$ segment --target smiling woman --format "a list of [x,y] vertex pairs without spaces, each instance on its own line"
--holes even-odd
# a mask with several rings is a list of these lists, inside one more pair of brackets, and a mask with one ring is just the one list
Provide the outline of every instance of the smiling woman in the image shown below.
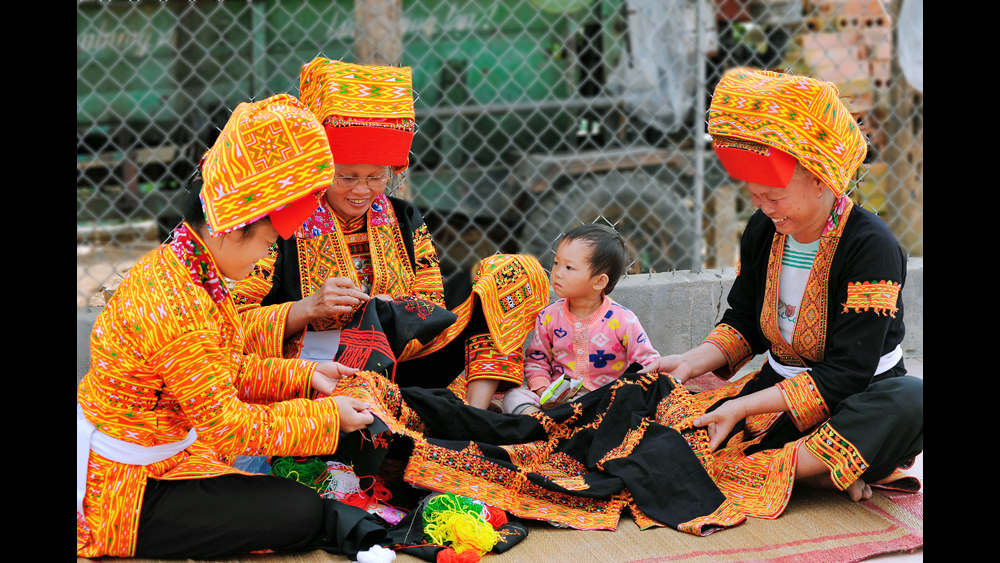
[[[387,180],[408,167],[410,146],[416,128],[410,67],[363,66],[318,57],[302,68],[299,96],[322,123],[335,162],[336,174],[322,202],[291,239],[279,241],[275,250],[259,262],[249,277],[235,285],[236,301],[250,336],[248,345],[261,356],[329,360],[341,349],[340,333],[372,297],[410,303],[418,299],[423,307],[438,307],[455,313],[457,321],[428,340],[408,339],[392,349],[393,363],[383,366],[385,375],[401,386],[449,387],[475,407],[488,408],[496,393],[523,383],[522,344],[548,297],[546,274],[533,256],[497,255],[483,260],[476,280],[457,291],[445,291],[437,251],[419,210],[407,201],[384,194]],[[387,342],[397,342],[390,333]]]
[[[728,496],[737,496],[749,514],[772,518],[782,513],[793,482],[846,491],[852,500],[870,499],[872,485],[898,483],[904,475],[896,469],[908,466],[922,450],[922,380],[906,375],[900,345],[904,334],[902,288],[905,281],[906,256],[882,220],[857,206],[845,195],[866,152],[866,141],[832,84],[810,78],[767,71],[735,69],[726,73],[715,91],[707,122],[715,150],[730,176],[746,182],[758,211],[751,217],[741,238],[740,261],[724,317],[702,344],[682,354],[666,356],[647,371],[668,372],[680,383],[710,371],[725,378],[734,374],[757,353],[767,355],[762,369],[705,395],[713,398],[693,424],[708,428],[711,449],[720,448],[718,456],[757,474],[755,478],[719,479],[718,484]],[[759,484],[750,491],[744,482],[756,479]]]

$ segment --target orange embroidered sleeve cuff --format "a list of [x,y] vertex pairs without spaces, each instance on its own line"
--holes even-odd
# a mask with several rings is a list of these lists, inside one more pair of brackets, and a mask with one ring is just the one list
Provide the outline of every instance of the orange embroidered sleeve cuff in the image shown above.
[[726,357],[727,365],[714,371],[717,376],[727,380],[737,373],[742,366],[752,359],[754,355],[750,346],[739,331],[728,324],[720,323],[712,331],[703,342],[711,343],[720,349]]
[[834,483],[840,490],[844,490],[858,479],[868,468],[867,462],[854,445],[842,436],[827,422],[805,439],[804,445],[810,452],[830,468],[830,474]]
[[288,302],[265,307],[254,307],[240,312],[244,324],[245,352],[256,354],[262,357],[283,357],[283,340],[288,313],[294,302]]
[[797,428],[801,431],[805,431],[830,418],[830,411],[825,401],[819,391],[814,380],[807,371],[794,377],[786,379],[776,386],[781,390],[784,399],[789,408],[790,415]]

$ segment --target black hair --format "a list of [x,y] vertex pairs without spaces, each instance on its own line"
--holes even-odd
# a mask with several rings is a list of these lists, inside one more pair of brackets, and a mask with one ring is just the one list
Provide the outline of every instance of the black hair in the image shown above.
[[[184,202],[183,215],[183,219],[195,229],[199,229],[207,224],[207,219],[201,201],[200,194],[203,183],[200,167],[191,177],[185,187],[187,192]],[[240,233],[239,241],[250,237],[262,221],[259,220],[234,231]]]
[[559,243],[580,240],[589,244],[592,249],[589,261],[592,276],[603,274],[608,275],[608,283],[603,292],[605,295],[610,294],[626,270],[627,253],[624,239],[620,233],[608,226],[597,224],[587,224],[572,229],[561,238]]

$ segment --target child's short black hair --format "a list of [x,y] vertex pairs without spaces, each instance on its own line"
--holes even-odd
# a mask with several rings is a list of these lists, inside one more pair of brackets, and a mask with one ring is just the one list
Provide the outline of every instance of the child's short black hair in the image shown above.
[[598,224],[587,224],[572,229],[561,238],[559,243],[579,240],[587,242],[592,248],[589,262],[592,276],[603,274],[608,275],[608,283],[603,292],[606,295],[611,293],[619,280],[625,274],[627,256],[624,238],[611,227]]

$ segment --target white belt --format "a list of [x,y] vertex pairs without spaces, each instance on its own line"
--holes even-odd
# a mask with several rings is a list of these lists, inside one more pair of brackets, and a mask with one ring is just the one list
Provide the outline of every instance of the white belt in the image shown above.
[[[810,371],[813,368],[807,368],[786,366],[779,363],[771,356],[769,350],[766,353],[768,363],[776,373],[787,379],[795,376],[806,371]],[[876,369],[873,375],[878,375],[887,371],[896,365],[902,356],[902,352],[901,348],[898,344],[892,351],[882,356]]]
[[83,501],[85,494],[89,453],[92,451],[115,462],[132,465],[147,465],[168,459],[190,446],[197,438],[196,430],[192,428],[184,440],[155,446],[144,446],[119,440],[101,432],[84,417],[82,409],[78,402],[77,415],[77,504],[78,512],[83,514]]
[[313,331],[307,330],[304,336],[302,349],[299,358],[304,360],[316,362],[332,361],[336,356],[339,346],[340,336],[341,330]]

